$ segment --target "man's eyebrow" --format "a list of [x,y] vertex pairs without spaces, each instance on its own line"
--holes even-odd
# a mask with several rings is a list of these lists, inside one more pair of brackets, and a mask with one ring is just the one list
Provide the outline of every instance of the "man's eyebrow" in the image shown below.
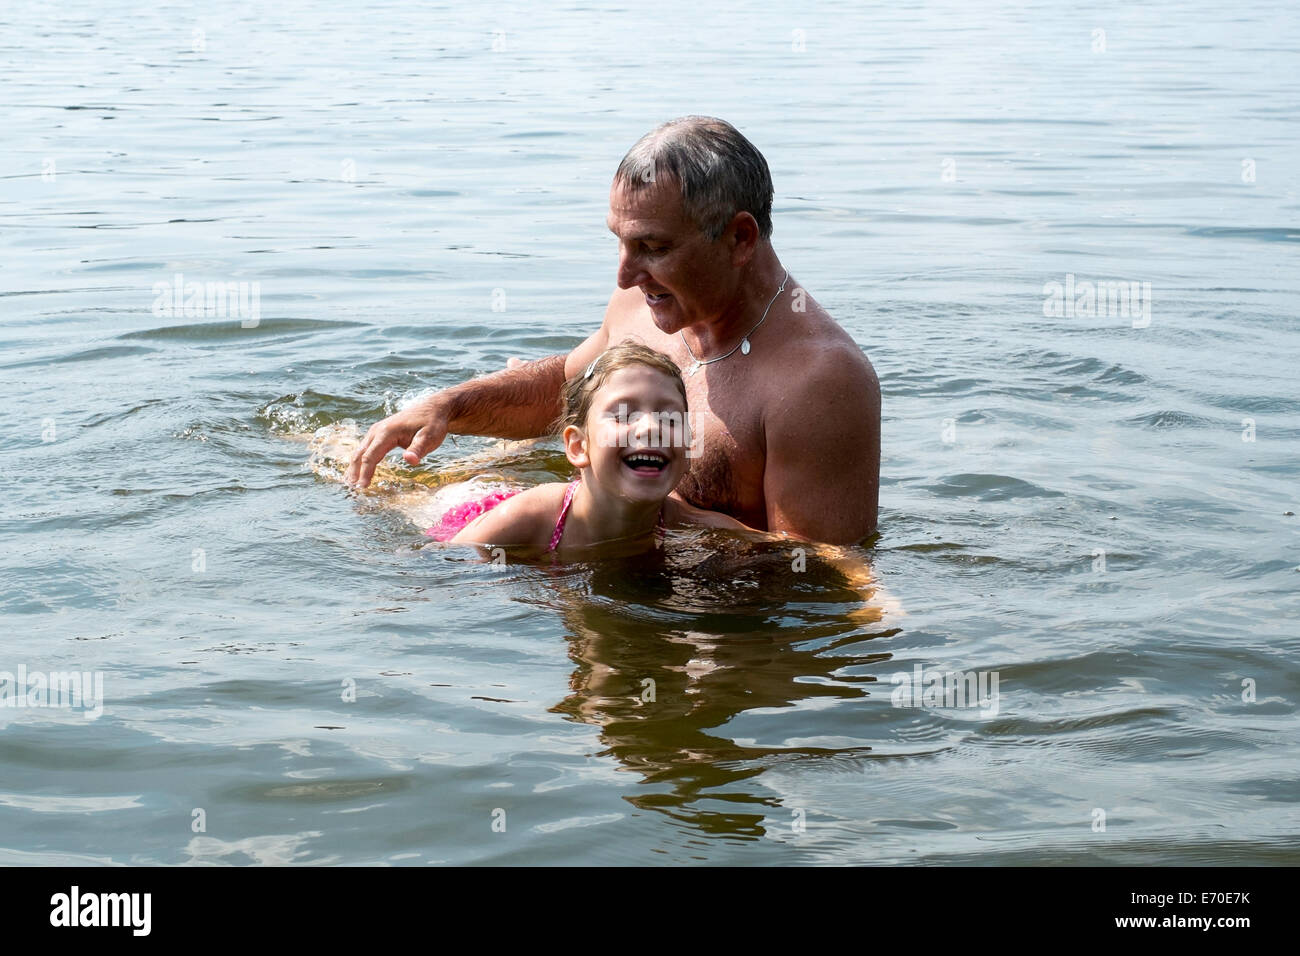
[[[657,234],[652,232],[647,232],[634,235],[628,237],[629,241],[663,241],[663,238]],[[619,235],[607,219],[607,228],[612,234]]]

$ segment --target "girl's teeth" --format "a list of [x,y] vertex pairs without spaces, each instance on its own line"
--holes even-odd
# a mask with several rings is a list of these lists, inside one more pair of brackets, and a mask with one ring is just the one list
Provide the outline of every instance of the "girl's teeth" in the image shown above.
[[665,461],[654,456],[629,456],[624,462],[634,469],[650,468],[657,471],[662,470],[666,463]]

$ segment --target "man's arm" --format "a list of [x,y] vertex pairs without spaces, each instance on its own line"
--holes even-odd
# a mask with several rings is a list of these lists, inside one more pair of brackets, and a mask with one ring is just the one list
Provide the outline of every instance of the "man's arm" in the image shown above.
[[880,440],[880,390],[873,367],[855,345],[834,350],[816,363],[801,379],[800,390],[765,420],[766,455],[764,485],[769,530],[785,532],[828,544],[855,544],[876,530],[879,486]]
[[762,534],[731,516],[717,511],[699,508],[684,499],[679,492],[674,490],[667,496],[673,510],[669,513],[673,520],[696,526],[703,527],[743,531]]
[[564,381],[565,354],[555,354],[446,388],[429,398],[441,405],[447,417],[447,432],[466,435],[483,435],[515,440],[535,438],[545,434],[559,412],[559,398]]
[[395,447],[405,448],[404,459],[413,465],[441,445],[448,433],[496,436],[512,440],[543,436],[560,411],[560,397],[563,383],[606,347],[613,299],[601,327],[568,355],[557,354],[478,378],[440,391],[371,426],[348,467],[344,481],[362,488],[368,486],[378,463]]
[[350,463],[344,481],[364,488],[369,484],[378,463],[395,447],[405,448],[404,460],[413,465],[441,444],[448,433],[490,435],[517,439],[541,436],[558,412],[558,399],[563,381],[564,355],[554,355],[442,390],[371,426]]

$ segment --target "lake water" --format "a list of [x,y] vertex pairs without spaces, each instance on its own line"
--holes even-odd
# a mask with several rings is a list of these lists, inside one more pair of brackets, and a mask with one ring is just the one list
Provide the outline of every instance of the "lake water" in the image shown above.
[[[272,4],[14,3],[0,11],[0,388],[4,475],[2,672],[98,674],[101,710],[42,707],[39,694],[0,707],[0,863],[1165,863],[1300,862],[1297,768],[1299,509],[1300,8],[1290,3],[1145,5],[834,3],[791,14],[777,4],[493,6],[283,0]],[[836,573],[815,562],[796,574],[786,554],[722,539],[680,540],[666,562],[493,571],[429,542],[394,495],[355,496],[306,462],[314,429],[375,421],[426,390],[573,347],[596,327],[615,280],[616,244],[604,225],[609,180],[623,152],[653,124],[689,112],[727,117],[767,155],[777,187],[774,242],[783,262],[870,354],[884,391],[880,536],[869,557],[892,605],[874,619]],[[997,676],[997,706],[895,706],[896,674]],[[242,283],[259,314],[154,314],[178,274],[187,282]],[[491,451],[489,439],[460,438],[403,478],[406,505],[454,459]],[[509,475],[540,481],[564,462],[545,442],[506,461]],[[1139,293],[1127,315],[1080,292],[1103,281]]]

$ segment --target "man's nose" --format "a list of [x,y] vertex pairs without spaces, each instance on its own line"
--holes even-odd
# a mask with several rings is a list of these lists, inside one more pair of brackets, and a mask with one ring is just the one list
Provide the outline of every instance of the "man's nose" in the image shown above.
[[641,284],[645,278],[645,273],[638,256],[624,249],[620,251],[620,258],[617,276],[617,283],[620,289],[628,289]]

